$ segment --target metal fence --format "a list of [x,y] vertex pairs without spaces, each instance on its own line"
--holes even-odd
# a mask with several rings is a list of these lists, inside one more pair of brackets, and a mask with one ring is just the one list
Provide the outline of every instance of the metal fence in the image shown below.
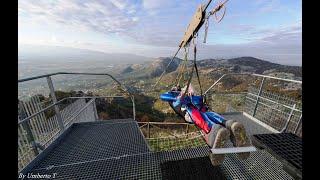
[[260,92],[258,88],[250,87],[246,97],[246,108],[245,112],[266,124],[279,131],[280,132],[290,132],[296,134],[301,137],[302,135],[302,112],[301,108],[302,106],[301,101],[294,100],[294,99],[284,95],[281,95],[261,90]]
[[[57,101],[51,76],[62,74],[73,74],[96,75],[106,75],[110,77],[114,80],[126,91],[126,88],[124,87],[116,80],[111,76],[107,74],[85,73],[54,73],[56,74],[51,74],[18,80],[19,83],[41,78],[47,78],[48,85],[50,90],[52,104],[46,107],[43,107],[43,102],[41,102],[38,96],[32,96],[29,100],[19,101],[18,108],[18,171],[22,170],[30,162],[43,150],[47,147],[61,134],[74,123],[81,122],[87,122],[99,120],[96,104],[96,99],[104,99],[113,98],[111,99],[127,98],[124,96],[97,96],[75,97],[68,97]],[[132,113],[132,118],[135,119],[135,108],[134,99],[129,92],[128,93],[131,101]]]
[[193,124],[186,123],[170,122],[138,122],[140,130],[144,136],[147,142],[150,149],[154,152],[170,151],[175,150],[188,148],[192,148],[202,146],[206,146],[206,142],[204,140],[201,133],[197,127]]
[[[296,84],[301,87],[302,82],[300,81],[275,77],[257,74],[248,74],[234,73],[232,74],[224,74],[207,89],[204,94],[208,97],[207,98],[211,97],[213,101],[218,94],[211,91],[224,77],[229,76],[249,76],[254,77],[254,81],[260,81],[257,87],[253,85],[249,86],[246,92],[238,93],[237,98],[238,96],[239,101],[243,101],[244,107],[237,108],[232,107],[232,102],[230,99],[226,99],[229,109],[238,111],[243,112],[259,121],[260,121],[269,126],[280,132],[290,132],[302,137],[302,104],[301,99],[295,99],[285,94],[281,94],[266,90],[266,81],[267,79],[276,83],[282,84],[283,82]],[[222,96],[230,96],[230,93],[226,93]],[[228,108],[224,112],[230,111]]]
[[[17,81],[20,83],[41,78],[46,78],[50,91],[52,104],[43,108],[43,104],[37,96],[32,97],[29,101],[22,101],[19,103],[18,122],[18,167],[19,171],[25,167],[30,162],[44,149],[72,124],[78,122],[94,121],[99,119],[96,100],[103,98],[126,98],[123,96],[109,96],[99,97],[95,96],[85,97],[69,97],[57,101],[51,76],[62,74],[106,75],[115,80],[123,90],[127,92],[131,101],[132,109],[132,117],[134,120],[136,115],[134,98],[127,89],[123,86],[111,76],[107,74],[85,73],[56,73],[24,79]],[[291,99],[288,97],[269,92],[264,89],[265,78],[301,84],[301,81],[290,80],[261,75],[249,74],[230,74],[233,75],[251,75],[262,79],[259,88],[250,87],[246,94],[240,93],[241,96],[240,101],[245,101],[245,108],[239,110],[244,112],[279,131],[292,132],[302,137],[302,120],[301,102]],[[184,146],[187,144],[192,146],[201,144],[203,141],[200,137],[197,130],[194,126],[187,123],[169,123],[163,124],[155,122],[139,122],[141,130],[150,144],[155,144],[156,149],[175,147],[181,147],[179,146],[170,146],[173,144],[180,144]],[[173,140],[165,141],[159,143],[161,135],[159,129],[161,129],[161,133],[166,133],[173,138]],[[220,80],[229,74],[226,74],[216,81],[204,94],[208,96],[208,92],[218,84]],[[120,101],[117,103],[127,104]],[[230,98],[234,98],[233,94]]]

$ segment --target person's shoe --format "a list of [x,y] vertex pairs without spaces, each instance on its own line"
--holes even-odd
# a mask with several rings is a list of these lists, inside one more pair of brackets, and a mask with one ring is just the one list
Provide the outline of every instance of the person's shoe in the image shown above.
[[[242,123],[232,120],[228,120],[226,123],[226,125],[227,129],[231,132],[230,135],[230,139],[233,144],[233,146],[238,147],[242,147],[251,146],[251,142],[246,133],[244,125]],[[244,153],[238,153],[238,157],[243,160],[247,159],[250,155],[250,152],[246,152]]]
[[[208,145],[212,148],[223,148],[225,144],[229,139],[230,134],[228,130],[222,126],[218,124],[215,124],[211,129],[209,133],[205,135],[205,140],[206,140]],[[212,154],[210,150],[209,157],[213,166],[215,166],[219,165],[224,161],[225,157],[225,155],[223,154]]]

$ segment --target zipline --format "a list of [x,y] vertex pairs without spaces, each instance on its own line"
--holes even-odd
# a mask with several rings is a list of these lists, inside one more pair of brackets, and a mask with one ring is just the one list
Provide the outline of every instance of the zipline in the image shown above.
[[[226,9],[225,4],[230,0],[225,0],[224,2],[220,3],[207,14],[206,15],[206,11],[212,1],[213,0],[209,0],[206,5],[200,5],[198,8],[186,30],[183,37],[178,49],[167,65],[157,81],[153,87],[154,89],[162,79],[163,77],[174,60],[182,47],[184,48],[188,47],[192,39],[196,38],[198,34],[199,29],[201,28],[204,23],[206,23],[205,27],[205,31],[204,44],[206,41],[207,34],[209,23],[209,17],[213,15],[215,15],[216,21],[219,23],[223,19],[225,15]],[[221,10],[222,9],[224,9],[223,14],[219,19],[217,16],[217,12]],[[194,46],[194,52],[196,55],[196,46]],[[193,70],[192,68],[192,73],[189,75],[192,76],[193,74]],[[197,59],[194,59],[194,65],[196,60]],[[196,70],[197,72],[197,68],[195,66]]]
[[[171,89],[167,92],[160,95],[160,100],[167,102],[174,111],[177,114],[187,122],[195,124],[200,131],[207,144],[211,149],[211,153],[209,155],[211,162],[214,166],[219,165],[224,161],[225,154],[232,153],[237,153],[239,158],[244,160],[248,158],[251,152],[257,150],[251,144],[251,142],[242,123],[238,122],[235,120],[228,120],[213,111],[209,110],[210,109],[206,102],[206,96],[203,94],[201,82],[197,65],[197,48],[198,32],[205,22],[205,29],[204,44],[206,41],[209,25],[209,19],[213,14],[217,23],[221,22],[225,15],[226,11],[225,5],[229,0],[225,0],[224,2],[220,3],[207,14],[206,11],[212,0],[209,0],[205,6],[201,5],[198,8],[186,30],[177,51],[166,67],[153,88],[155,88],[161,80],[181,48],[184,48],[184,58],[181,64],[180,60],[176,78],[172,79]],[[194,72],[196,75],[200,90],[200,96],[196,95],[191,85]],[[189,48],[192,44],[193,48],[193,63],[190,74],[188,72],[188,56]],[[225,148],[225,143],[230,139],[234,147],[229,148]],[[222,17],[218,17],[216,13],[223,9]],[[188,77],[186,78],[186,73]],[[183,82],[181,83],[182,78]]]

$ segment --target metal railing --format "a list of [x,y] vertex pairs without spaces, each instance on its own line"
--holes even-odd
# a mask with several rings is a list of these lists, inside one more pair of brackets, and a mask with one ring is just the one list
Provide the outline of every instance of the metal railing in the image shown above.
[[[111,77],[121,88],[125,92],[129,95],[132,105],[132,118],[136,119],[136,114],[134,96],[122,84],[109,74],[99,73],[69,73],[61,72],[17,80],[20,83],[46,77],[52,100],[52,104],[44,108],[40,106],[41,102],[37,99],[33,99],[31,103],[19,104],[20,108],[18,126],[18,165],[20,170],[30,162],[45,148],[70,126],[76,122],[81,122],[90,120],[94,121],[99,119],[96,104],[96,100],[100,98],[126,98],[123,96],[97,96],[75,97],[70,97],[59,100],[57,100],[51,76],[67,74],[84,75],[103,75]],[[225,77],[229,75],[240,75],[253,76],[262,78],[259,89],[246,92],[246,106],[250,106],[246,110],[247,113],[270,126],[274,127],[280,131],[289,131],[297,134],[301,134],[302,114],[299,103],[289,104],[267,96],[264,90],[265,79],[271,79],[301,84],[301,81],[292,80],[256,74],[246,74],[234,73],[232,74],[224,74],[205,91],[204,95],[208,95],[208,92],[214,88]],[[147,139],[157,138],[156,133],[161,129],[167,129],[166,133],[173,137],[177,138],[182,133],[187,135],[191,132],[198,132],[193,124],[185,123],[166,123],[166,124],[155,122],[139,122],[142,131]],[[47,113],[45,113],[50,111],[54,114],[48,117]],[[68,106],[63,108],[62,105],[67,101]],[[279,116],[281,118],[269,118],[273,115]],[[169,127],[160,127],[158,126],[171,126]],[[147,126],[147,130],[142,129]],[[182,125],[186,128],[181,129]],[[177,124],[180,128],[175,127]],[[279,112],[279,114],[274,113]]]
[[[302,81],[295,80],[275,77],[264,75],[258,74],[236,73],[232,73],[228,74],[224,74],[216,81],[205,91],[204,95],[207,96],[209,91],[211,91],[221,80],[227,76],[234,76],[232,75],[241,76],[251,76],[255,77],[262,78],[258,89],[255,89],[251,86],[246,93],[245,99],[245,103],[246,107],[244,110],[244,112],[253,117],[274,128],[280,132],[291,132],[297,134],[298,136],[302,136],[302,118],[301,101],[296,101],[285,96],[274,93],[268,92],[264,90],[266,79],[270,79],[280,81],[299,84],[301,87]],[[287,100],[281,100],[285,98]]]
[[[50,91],[51,98],[53,103],[43,109],[42,104],[37,96],[31,97],[29,101],[20,101],[18,109],[18,164],[18,169],[19,171],[25,167],[29,163],[43,150],[47,147],[61,134],[74,123],[79,122],[86,122],[99,120],[96,103],[96,99],[107,98],[113,98],[111,99],[121,98],[126,99],[126,96],[95,96],[67,97],[58,101],[56,97],[54,88],[51,76],[62,74],[101,75],[105,75],[111,77],[129,96],[132,106],[132,118],[135,120],[136,113],[135,108],[134,96],[112,76],[108,74],[96,73],[69,73],[59,72],[61,73],[56,73],[33,77],[18,80],[18,83],[29,81],[41,78],[46,78]],[[63,105],[67,107],[62,107]]]
[[[178,137],[178,135],[173,133],[175,132],[172,130],[176,130],[178,133],[179,134],[187,134],[191,132],[198,131],[195,127],[195,125],[193,124],[188,123],[170,122],[138,122],[140,128],[142,131],[145,127],[147,129],[142,133],[144,134],[146,138],[156,138],[156,133],[160,132],[159,131],[159,130],[166,133],[168,137],[169,136],[174,137]],[[165,131],[166,128],[169,131]]]
[[170,122],[138,122],[140,131],[144,136],[150,149],[154,152],[169,151],[181,149],[198,147],[202,146],[206,146],[206,142],[205,142],[199,129],[193,124],[188,123]]
[[[19,83],[25,82],[37,79],[46,78],[47,80],[48,86],[50,90],[50,93],[52,97],[53,103],[56,103],[57,101],[53,84],[51,77],[53,76],[60,75],[82,75],[101,76],[107,76],[117,83],[120,88],[129,95],[133,103],[133,108],[134,110],[135,108],[134,97],[132,93],[115,78],[111,75],[106,73],[87,73],[69,72],[56,72],[58,73],[54,73],[37,76],[22,79],[18,80],[18,84]],[[58,115],[59,113],[59,108],[58,110],[56,106],[55,109],[55,110]],[[136,115],[135,113],[135,109],[134,111],[134,120]],[[61,119],[59,116],[59,121],[61,121]],[[58,123],[61,125],[61,122]]]
[[[49,146],[53,141],[69,127],[74,123],[81,122],[87,122],[100,120],[98,116],[96,105],[96,99],[101,98],[113,98],[126,98],[123,96],[105,96],[99,97],[96,96],[92,97],[68,97],[63,99],[28,116],[26,112],[23,112],[27,109],[21,104],[19,109],[23,111],[19,113],[18,130],[18,157],[19,171],[24,167],[36,157],[40,152],[42,150]],[[58,119],[56,114],[50,117],[46,117],[45,114],[47,111],[52,110],[54,106],[58,106],[63,103],[73,99],[77,100],[71,103],[65,108],[60,110],[62,119],[62,129],[58,123]]]

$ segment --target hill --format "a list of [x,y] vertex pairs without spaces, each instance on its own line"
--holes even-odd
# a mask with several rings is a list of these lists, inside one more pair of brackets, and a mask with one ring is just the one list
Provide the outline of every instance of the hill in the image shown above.
[[[302,74],[302,70],[301,66],[291,66],[278,64],[263,60],[252,57],[238,57],[240,58],[222,59],[207,59],[199,60],[197,63],[200,72],[204,74],[211,75],[214,77],[223,73],[253,73],[271,75],[275,75],[280,74],[289,76],[295,79],[301,79]],[[166,57],[162,57],[152,60],[154,61],[144,63],[139,65],[135,64],[128,65],[121,73],[126,74],[130,73],[131,76],[149,78],[153,78],[161,75],[172,58]],[[179,63],[183,60],[176,58],[169,67],[167,71],[168,74],[172,74],[176,73]],[[194,64],[190,63],[189,68]],[[140,68],[132,68],[138,66]]]

